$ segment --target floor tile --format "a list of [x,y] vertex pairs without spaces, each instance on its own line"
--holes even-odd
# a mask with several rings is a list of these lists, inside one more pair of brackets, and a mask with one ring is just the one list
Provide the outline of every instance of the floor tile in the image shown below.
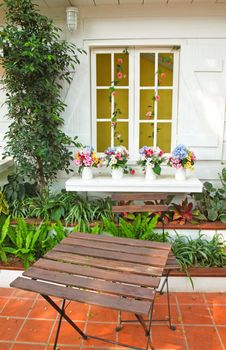
[[34,342],[32,343],[41,342],[47,342],[48,339],[53,325],[53,321],[47,320],[27,320],[24,325],[18,336],[16,340],[19,342]]
[[5,297],[0,297],[0,314],[2,310],[6,303],[7,303],[9,299]]
[[9,350],[11,346],[11,343],[1,343],[0,341],[0,350]]
[[[61,344],[77,346],[81,344],[81,340],[82,338],[77,331],[72,328],[66,321],[63,321],[61,326],[60,333],[58,341],[59,346]],[[58,324],[55,324],[52,335],[50,341],[51,344],[54,343],[57,327]],[[84,322],[77,322],[76,324],[83,332],[85,324]]]
[[[161,304],[154,306],[153,315],[153,320],[167,320],[168,316],[168,309],[167,305],[159,305]],[[176,305],[171,305],[170,309],[171,311],[171,317],[172,323],[180,323],[181,320],[179,314],[178,315],[178,310]]]
[[218,336],[216,331],[214,327],[196,327],[198,326],[192,327],[186,327],[185,325],[185,331],[189,347],[189,350],[223,350]]
[[90,309],[88,320],[92,322],[92,321],[99,322],[114,322],[116,323],[118,319],[118,311],[100,307],[92,305]]
[[157,348],[162,350],[164,349],[171,350],[185,350],[186,348],[184,337],[183,329],[179,326],[176,327],[178,328],[174,331],[170,330],[168,327],[164,326],[155,326],[155,324],[152,328],[153,336],[153,345]]
[[15,344],[12,349],[13,350],[45,350],[45,347],[47,346],[43,345],[39,345],[25,344]]
[[214,320],[217,325],[226,325],[226,305],[224,306],[213,305],[209,307]]
[[[44,300],[40,300],[38,299],[35,303],[29,315],[29,318],[33,318],[50,319],[56,319],[57,313],[57,312],[49,303]],[[58,306],[60,306],[60,304],[58,301]]]
[[204,298],[202,293],[188,293],[184,292],[186,293],[178,293],[176,294],[179,304],[188,304],[192,305],[197,304],[204,304],[205,302]]
[[226,293],[205,293],[204,295],[207,302],[207,303],[214,304],[225,304],[226,306]]
[[[155,299],[155,304],[167,304],[167,294],[165,293],[162,295],[161,295],[158,293],[157,292]],[[170,293],[170,302],[171,304],[175,304],[176,303],[175,294],[176,293]]]
[[224,345],[224,346],[226,350],[226,328],[224,327],[217,326],[217,329],[219,333],[221,339]]
[[24,291],[19,289],[15,289],[15,291],[13,295],[13,297],[24,298],[29,298],[33,299],[37,297],[37,294],[32,292]]
[[13,292],[14,294],[15,289],[11,288],[0,288],[0,296],[5,296],[9,297],[7,296],[12,296]]
[[125,324],[122,329],[122,330],[118,332],[118,341],[123,344],[127,344],[131,346],[142,347],[146,347],[147,338],[146,337],[143,329],[141,325],[139,323],[138,325],[132,324]]
[[22,317],[26,317],[31,308],[33,301],[34,300],[30,299],[11,298],[4,308],[0,314],[2,316],[9,316]]
[[[105,338],[112,341],[116,341],[116,326],[113,324],[100,324],[88,323],[86,333],[95,336],[102,338]],[[86,347],[98,346],[111,347],[111,348],[116,346],[115,345],[101,341],[96,340],[92,339],[89,339],[84,341],[83,346]]]
[[23,320],[15,318],[11,318],[3,317],[5,318],[0,318],[0,340],[4,341],[5,340],[14,340],[22,324]]
[[77,321],[84,321],[87,319],[88,313],[88,308],[89,308],[87,304],[85,304],[77,302],[71,302],[67,308],[66,306],[66,312],[67,314],[72,320]]
[[180,309],[182,317],[182,323],[185,324],[212,324],[212,320],[207,307],[204,304],[203,306],[197,305],[180,305]]

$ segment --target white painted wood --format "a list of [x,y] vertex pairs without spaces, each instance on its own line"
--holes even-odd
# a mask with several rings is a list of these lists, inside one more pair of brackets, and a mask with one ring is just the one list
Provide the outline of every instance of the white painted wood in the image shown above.
[[82,178],[78,176],[74,176],[65,182],[66,191],[92,192],[168,192],[183,193],[198,192],[202,192],[202,182],[196,178],[190,177],[185,181],[177,181],[172,177],[161,177],[154,181],[145,180],[144,176],[125,176],[121,181],[114,180],[109,176],[99,176],[95,177],[91,180],[87,181],[82,180]]
[[96,5],[118,5],[118,0],[106,0],[108,1],[104,0],[95,0]]
[[2,173],[6,171],[11,167],[12,167],[14,163],[12,158],[10,157],[4,158],[6,159],[1,159],[1,153],[0,156],[0,173]]

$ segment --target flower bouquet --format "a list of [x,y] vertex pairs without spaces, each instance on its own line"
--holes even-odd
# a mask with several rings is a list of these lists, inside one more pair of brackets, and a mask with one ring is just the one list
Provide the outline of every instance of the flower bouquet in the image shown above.
[[128,152],[125,147],[121,146],[117,146],[119,147],[109,147],[109,148],[105,150],[105,162],[106,166],[111,168],[112,170],[112,178],[115,179],[121,179],[123,176],[124,171],[126,167],[129,155]]
[[97,155],[92,146],[84,146],[86,147],[80,149],[76,152],[75,157],[74,163],[79,167],[79,174],[82,174],[82,178],[85,180],[90,180],[93,176],[92,171],[92,167],[100,167],[101,165],[102,160]]
[[169,158],[168,165],[176,169],[176,177],[175,175],[176,180],[185,180],[186,176],[186,169],[194,170],[194,164],[196,160],[196,158],[195,154],[191,151],[184,145],[181,144],[176,147],[172,153],[172,156]]
[[140,160],[136,163],[141,166],[142,166],[146,173],[146,179],[152,180],[156,179],[156,175],[160,175],[161,173],[161,164],[165,162],[167,160],[164,156],[164,152],[158,147],[154,148],[155,147],[144,146],[139,150],[140,156]]

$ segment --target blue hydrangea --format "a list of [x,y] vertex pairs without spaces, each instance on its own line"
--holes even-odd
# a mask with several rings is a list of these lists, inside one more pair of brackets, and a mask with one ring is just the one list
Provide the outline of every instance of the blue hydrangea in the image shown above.
[[181,160],[185,159],[188,155],[188,151],[185,145],[180,144],[180,145],[177,146],[174,150],[172,154],[174,158]]

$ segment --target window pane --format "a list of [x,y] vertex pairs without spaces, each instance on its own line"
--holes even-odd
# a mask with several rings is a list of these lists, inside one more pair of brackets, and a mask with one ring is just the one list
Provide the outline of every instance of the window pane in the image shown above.
[[155,84],[155,54],[153,53],[141,53],[140,56],[140,86],[154,86]]
[[97,86],[110,86],[111,82],[111,54],[97,54],[96,57],[96,69],[97,83],[96,81]]
[[128,123],[126,122],[118,122],[115,130],[114,143],[115,146],[123,145],[124,146],[128,149]]
[[157,144],[164,152],[169,153],[171,150],[171,123],[158,123],[157,126],[157,131],[158,129],[157,136]]
[[[153,119],[154,115],[154,101],[151,99],[155,96],[154,91],[155,90],[140,90],[140,119],[142,120]],[[149,112],[151,115],[149,118],[146,114]]]
[[172,86],[173,84],[173,63],[174,57],[172,53],[160,53],[158,57],[158,75],[159,85],[162,86]]
[[128,119],[128,89],[117,89],[115,92],[115,98],[116,108],[120,110],[121,112],[121,114],[118,114],[118,118]]
[[107,89],[98,89],[97,92],[97,119],[101,119],[105,118],[105,119],[109,118],[110,120],[111,116],[111,104],[109,100],[109,90]]
[[[118,82],[117,86],[128,86],[128,81],[129,81],[128,77],[129,73],[129,55],[127,54],[120,53],[114,55],[114,80]],[[122,79],[120,76],[122,73]],[[118,75],[119,73],[119,77]]]
[[154,124],[152,123],[141,123],[140,126],[140,139],[139,146],[140,148],[146,145],[149,146],[153,146],[154,136]]
[[158,102],[158,119],[172,119],[172,90],[158,90],[158,95],[160,96],[160,100]]
[[102,152],[111,145],[111,123],[109,122],[97,122],[97,152]]

